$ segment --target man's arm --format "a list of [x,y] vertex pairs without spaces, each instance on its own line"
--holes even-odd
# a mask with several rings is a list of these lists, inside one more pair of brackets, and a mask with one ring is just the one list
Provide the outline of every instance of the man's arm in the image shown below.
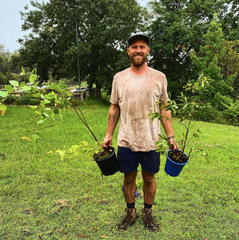
[[112,145],[112,138],[116,127],[120,116],[120,109],[118,104],[112,104],[110,107],[110,109],[108,115],[108,123],[106,133],[106,135],[103,142],[102,147],[105,148]]
[[160,114],[163,118],[161,119],[161,123],[164,129],[165,133],[168,138],[168,144],[170,149],[174,149],[174,150],[178,149],[178,146],[176,142],[175,142],[173,129],[172,124],[172,119],[170,110],[166,111],[166,109],[167,103],[161,103],[160,106]]

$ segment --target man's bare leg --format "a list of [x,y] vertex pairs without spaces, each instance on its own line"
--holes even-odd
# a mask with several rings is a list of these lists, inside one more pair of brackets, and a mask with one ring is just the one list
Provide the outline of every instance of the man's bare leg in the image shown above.
[[134,223],[137,217],[136,215],[135,200],[136,183],[135,182],[137,174],[137,169],[135,172],[129,173],[124,174],[124,193],[127,206],[126,210],[127,214],[125,218],[121,224],[120,224],[118,229],[121,231],[125,230]]
[[155,174],[144,172],[146,171],[142,170],[143,182],[144,201],[143,216],[143,220],[145,224],[146,228],[147,226],[150,231],[156,231],[158,228],[158,224],[155,223],[153,216],[152,206],[153,204],[156,192],[156,187]]

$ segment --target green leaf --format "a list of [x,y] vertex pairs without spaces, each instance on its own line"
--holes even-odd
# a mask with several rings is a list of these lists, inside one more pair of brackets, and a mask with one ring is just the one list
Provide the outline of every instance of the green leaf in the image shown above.
[[37,109],[37,106],[31,106],[31,109]]
[[8,93],[12,93],[13,91],[13,87],[9,85],[5,85],[5,87],[4,85],[5,89]]
[[40,96],[40,94],[38,92],[37,94],[33,94],[34,99],[35,98],[39,98]]
[[183,107],[184,110],[187,106],[187,102]]
[[21,82],[20,87],[23,87],[27,84],[25,82]]
[[44,104],[46,104],[50,103],[50,101],[45,99],[44,102]]
[[52,92],[44,96],[44,98],[49,99],[54,99],[56,95],[54,92]]
[[40,138],[41,137],[37,134],[33,134],[32,136],[33,140],[36,140]]
[[4,97],[3,98],[7,97],[8,93],[9,92],[4,91],[0,91],[0,97]]
[[30,91],[31,89],[32,88],[26,85],[22,87],[22,90],[26,91]]
[[35,111],[36,114],[41,115],[42,115],[42,113],[38,111]]
[[47,117],[49,117],[49,115],[44,112],[43,115]]
[[37,69],[35,68],[34,68],[31,73],[32,74],[36,73],[35,74],[37,73]]
[[32,82],[32,85],[37,78],[34,74],[31,74],[30,77],[29,81],[30,81],[31,84]]
[[44,121],[45,120],[40,120],[36,123],[38,124],[42,124]]
[[22,67],[24,66],[21,67],[22,71],[21,75],[25,75],[25,69]]
[[19,86],[19,82],[14,80],[11,80],[9,81],[12,86],[17,87]]
[[61,109],[59,109],[59,113],[61,120],[63,119]]

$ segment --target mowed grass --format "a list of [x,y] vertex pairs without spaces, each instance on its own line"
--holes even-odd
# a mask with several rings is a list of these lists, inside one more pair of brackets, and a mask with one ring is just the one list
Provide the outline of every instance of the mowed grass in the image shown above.
[[[0,239],[103,239],[107,237],[111,239],[197,239],[216,239],[239,239],[239,187],[239,145],[238,141],[239,127],[206,123],[199,123],[202,134],[200,143],[195,142],[193,146],[203,146],[203,151],[193,156],[178,177],[170,177],[164,172],[165,156],[161,157],[161,171],[156,175],[157,185],[157,192],[153,208],[155,217],[160,226],[158,232],[152,233],[145,229],[143,225],[141,210],[143,206],[143,184],[139,168],[137,180],[138,197],[136,201],[137,212],[139,216],[135,225],[125,232],[118,232],[117,226],[125,215],[125,202],[121,188],[123,179],[122,174],[118,172],[115,175],[101,178],[101,173],[91,154],[82,154],[76,158],[66,158],[62,160],[58,154],[48,154],[49,151],[61,150],[79,143],[83,140],[95,145],[95,140],[79,120],[72,109],[68,109],[63,115],[63,121],[58,118],[52,121],[36,126],[42,137],[34,143],[21,140],[23,136],[30,136],[35,125],[34,120],[34,111],[26,107],[16,107],[12,106],[7,109],[6,115],[0,118]],[[81,108],[89,124],[99,141],[103,141],[107,124],[107,116],[110,105],[91,101],[82,103]],[[174,123],[175,136],[181,136],[182,127],[180,124]],[[113,146],[117,147],[117,135],[118,129],[116,129]]]

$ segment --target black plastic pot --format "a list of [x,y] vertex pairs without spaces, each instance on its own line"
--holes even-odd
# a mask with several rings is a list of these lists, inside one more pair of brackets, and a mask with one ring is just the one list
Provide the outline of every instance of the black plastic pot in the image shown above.
[[96,153],[93,157],[94,161],[95,160],[103,175],[107,176],[115,174],[119,169],[118,162],[115,152],[115,149],[112,147],[108,147],[108,151],[112,152],[111,155],[106,158],[101,159],[97,158],[99,157]]

